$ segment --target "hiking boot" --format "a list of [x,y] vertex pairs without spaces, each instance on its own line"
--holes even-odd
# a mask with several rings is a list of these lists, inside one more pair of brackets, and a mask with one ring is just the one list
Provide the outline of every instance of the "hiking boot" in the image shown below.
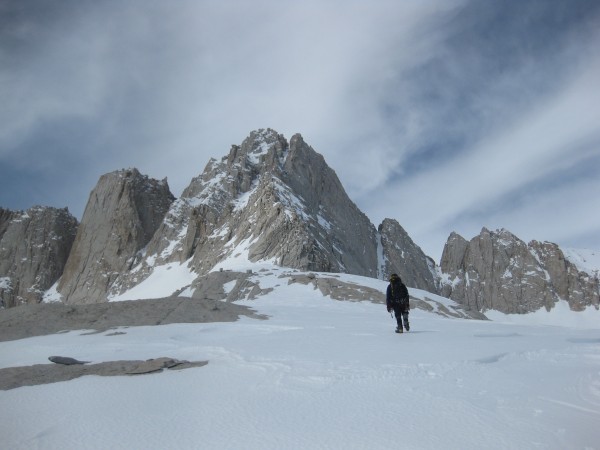
[[405,323],[404,328],[405,326],[407,333],[410,329],[410,327],[409,323]]
[[395,330],[396,333],[403,333],[403,329],[401,327],[397,327]]

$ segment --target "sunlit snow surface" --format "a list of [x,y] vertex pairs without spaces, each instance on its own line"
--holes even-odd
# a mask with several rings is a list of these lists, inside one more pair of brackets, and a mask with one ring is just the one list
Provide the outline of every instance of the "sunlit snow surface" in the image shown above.
[[[181,324],[120,329],[127,334],[114,335],[73,332],[0,343],[0,365],[4,367],[46,363],[49,355],[63,355],[95,362],[123,359],[146,359],[164,356],[189,360],[209,360],[205,367],[140,376],[107,377],[87,376],[72,381],[0,391],[0,433],[3,448],[12,449],[363,449],[600,449],[600,332],[597,323],[599,312],[591,309],[581,314],[576,328],[569,311],[557,310],[567,326],[541,325],[542,319],[531,317],[532,323],[512,324],[499,315],[498,322],[452,319],[418,310],[411,311],[411,333],[394,334],[394,321],[380,303],[334,301],[309,285],[290,284],[274,269],[261,276],[261,285],[275,290],[258,300],[240,302],[271,318],[263,321],[244,317],[233,323]],[[341,280],[385,289],[385,282],[342,275]],[[421,297],[425,292],[412,290],[411,295]]]

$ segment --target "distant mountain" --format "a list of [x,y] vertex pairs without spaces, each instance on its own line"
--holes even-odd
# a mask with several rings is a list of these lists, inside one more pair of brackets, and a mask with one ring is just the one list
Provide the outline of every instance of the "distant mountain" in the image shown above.
[[253,131],[240,145],[234,145],[221,160],[211,159],[198,177],[194,178],[178,200],[173,196],[166,182],[149,178],[135,169],[119,170],[102,176],[92,191],[80,224],[65,211],[38,207],[25,214],[0,209],[0,297],[6,307],[28,302],[39,302],[44,292],[54,284],[52,292],[65,303],[74,304],[106,302],[131,290],[156,273],[166,273],[174,267],[184,267],[186,274],[180,290],[163,294],[178,294],[184,287],[188,295],[198,298],[223,297],[224,284],[237,280],[240,292],[260,294],[261,289],[239,274],[213,275],[226,260],[267,261],[278,266],[305,271],[343,273],[383,279],[397,272],[408,286],[452,298],[471,311],[481,312],[489,309],[517,313],[552,307],[559,299],[566,300],[574,311],[598,304],[598,271],[584,271],[586,257],[572,252],[566,256],[555,244],[534,242],[527,245],[505,230],[493,232],[484,229],[479,236],[468,241],[453,232],[444,249],[440,267],[420,249],[396,220],[386,219],[376,228],[349,198],[335,173],[320,155],[296,133],[289,141],[272,129]]
[[[143,252],[139,254],[132,271],[120,275],[107,294],[115,296],[134,286],[154,271],[154,267],[173,262],[188,263],[199,276],[206,274],[231,255],[244,254],[250,261],[271,260],[283,267],[324,272],[341,272],[372,277],[382,276],[395,271],[403,275],[411,287],[427,289],[435,285],[434,276],[422,251],[414,244],[403,253],[398,252],[400,229],[385,228],[383,241],[371,222],[348,197],[336,174],[326,163],[323,157],[306,144],[301,135],[295,134],[288,143],[284,137],[272,129],[253,131],[240,146],[233,145],[228,155],[219,160],[210,160],[201,176],[192,180],[179,199],[172,204],[163,222]],[[424,273],[420,274],[409,261],[418,261]]]

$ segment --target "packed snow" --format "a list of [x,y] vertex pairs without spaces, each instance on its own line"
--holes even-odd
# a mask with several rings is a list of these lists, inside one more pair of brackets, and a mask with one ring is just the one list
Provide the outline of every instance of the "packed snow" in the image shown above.
[[[0,392],[0,432],[3,448],[92,449],[366,449],[508,449],[600,449],[600,334],[597,324],[599,312],[593,308],[577,314],[565,308],[521,317],[520,323],[499,315],[492,321],[455,319],[420,310],[410,311],[411,332],[394,334],[395,322],[381,303],[335,301],[310,285],[290,284],[279,276],[290,271],[264,263],[252,266],[256,281],[275,290],[257,299],[238,302],[270,317],[267,321],[244,317],[233,323],[177,324],[119,329],[126,334],[71,332],[0,343],[0,367],[10,367],[46,363],[49,355],[63,355],[94,362],[169,357],[191,361],[208,360],[204,367],[146,375],[114,377],[88,376],[65,382],[19,388]],[[166,283],[174,287],[181,266],[150,277],[144,287],[150,293]],[[385,281],[338,274],[339,280],[385,291]],[[226,269],[245,270],[248,265],[238,256],[225,263]],[[453,302],[412,288],[411,296]]]

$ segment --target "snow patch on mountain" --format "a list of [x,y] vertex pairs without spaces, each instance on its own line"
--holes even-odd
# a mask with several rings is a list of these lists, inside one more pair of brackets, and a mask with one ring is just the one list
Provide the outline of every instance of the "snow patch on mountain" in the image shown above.
[[4,289],[8,290],[12,289],[12,283],[10,278],[8,277],[1,277],[0,280],[0,289]]
[[45,292],[43,296],[42,303],[57,303],[62,302],[62,296],[58,291],[58,280],[52,287]]
[[240,194],[237,198],[232,201],[233,207],[233,212],[240,212],[247,207],[250,199],[255,193],[258,187],[258,180],[255,180],[252,185],[252,188],[248,191]]
[[183,289],[191,284],[198,275],[189,267],[189,261],[182,263],[175,262],[155,267],[150,276],[129,290],[119,295],[112,295],[108,297],[109,301],[117,301],[162,298],[172,296],[176,291]]
[[600,270],[600,251],[581,249],[565,248],[563,251],[565,258],[577,267],[581,271],[585,272],[589,275],[598,277]]
[[377,251],[377,278],[380,279],[386,278],[385,277],[386,258],[384,254],[384,250],[381,233],[379,231],[376,233]]

